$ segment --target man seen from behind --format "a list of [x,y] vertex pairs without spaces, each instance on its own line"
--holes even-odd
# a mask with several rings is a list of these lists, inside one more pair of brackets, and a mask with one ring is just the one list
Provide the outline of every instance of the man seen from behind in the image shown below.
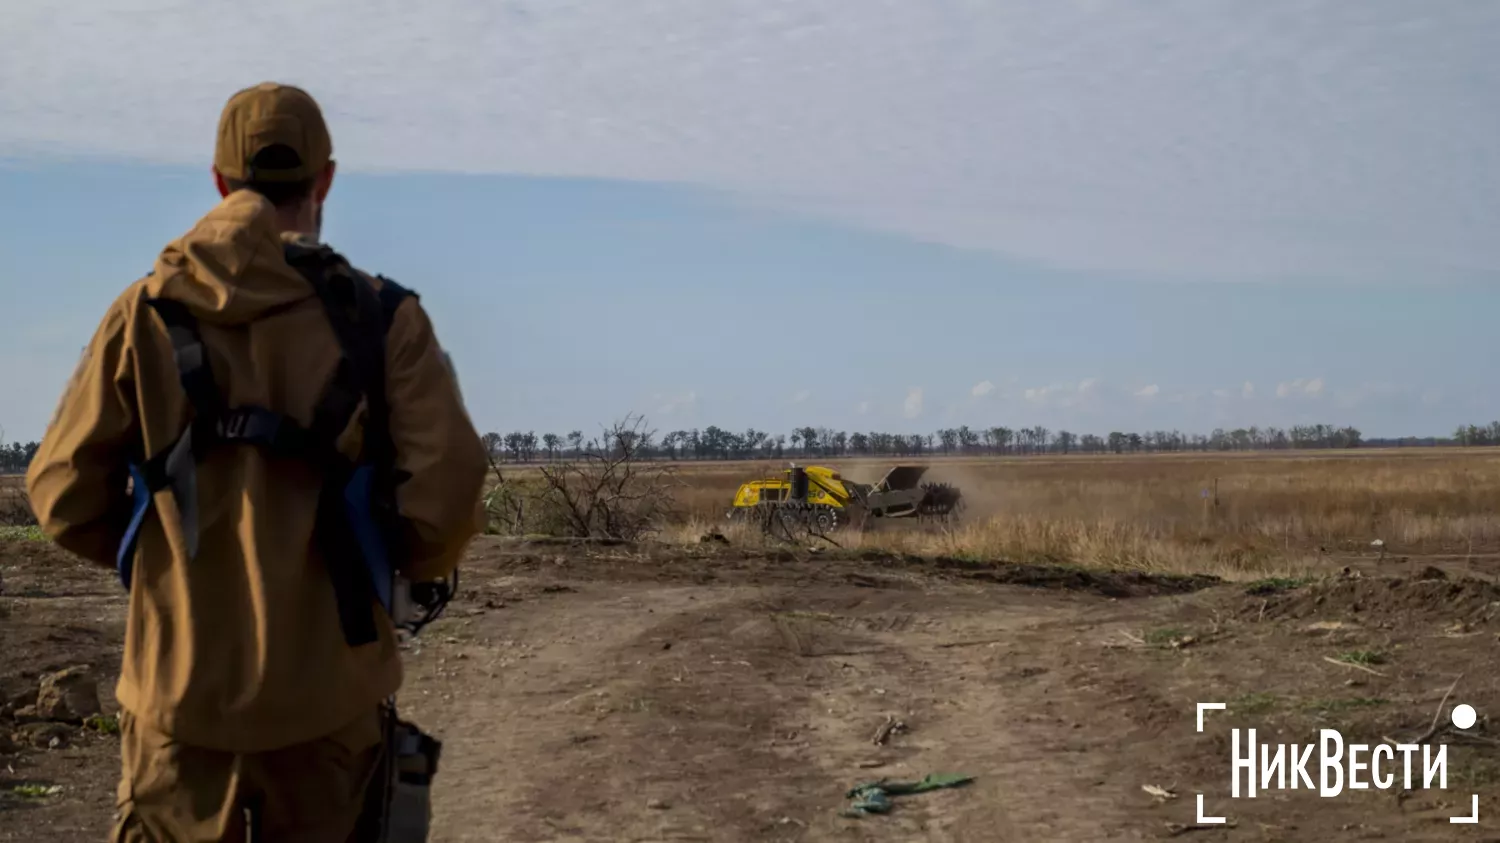
[[[112,839],[118,843],[209,843],[213,841],[345,841],[353,832],[382,753],[382,706],[403,683],[396,631],[376,574],[351,568],[356,536],[390,538],[391,561],[408,580],[426,583],[449,575],[482,523],[481,493],[488,462],[421,300],[392,282],[355,270],[318,242],[323,208],[335,175],[331,139],[317,103],[299,88],[267,83],[235,93],[221,114],[213,166],[222,202],[161,252],[151,273],[126,289],[109,307],[67,387],[26,478],[32,504],[45,532],[66,550],[118,572],[130,595],[119,684],[122,770]],[[343,482],[359,489],[361,459],[377,467],[370,476],[391,478],[392,529],[370,534],[341,523]],[[149,507],[132,506],[127,486]]]

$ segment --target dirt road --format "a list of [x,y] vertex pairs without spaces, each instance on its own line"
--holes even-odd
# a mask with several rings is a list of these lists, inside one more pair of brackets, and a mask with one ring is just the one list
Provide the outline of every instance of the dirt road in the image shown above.
[[[1407,739],[1427,729],[1445,691],[1463,674],[1450,701],[1472,704],[1482,716],[1500,710],[1500,661],[1495,652],[1500,588],[1480,580],[1340,578],[1314,584],[1268,583],[1256,588],[1028,568],[905,560],[736,555],[730,548],[687,553],[507,545],[485,540],[467,565],[462,599],[409,650],[404,709],[447,742],[436,794],[436,841],[1155,840],[1479,840],[1500,834],[1500,747],[1449,738],[1447,790],[1363,790],[1323,799],[1300,789],[1229,799],[1231,725],[1256,727],[1265,741],[1311,743],[1318,728],[1339,728],[1348,740]],[[42,544],[0,546],[7,591],[0,603],[0,692],[17,695],[46,671],[90,661],[103,672],[107,707],[124,606],[108,576],[81,568]],[[110,735],[76,728],[64,745],[0,757],[0,840],[102,841],[112,807],[116,747]],[[974,775],[968,786],[900,797],[889,815],[845,818],[845,790],[874,778],[918,779],[931,772]],[[1194,829],[1197,792],[1224,825]],[[1453,826],[1446,818],[1469,813],[1470,794],[1479,794],[1481,823]],[[1196,732],[1196,701],[1227,703]]]

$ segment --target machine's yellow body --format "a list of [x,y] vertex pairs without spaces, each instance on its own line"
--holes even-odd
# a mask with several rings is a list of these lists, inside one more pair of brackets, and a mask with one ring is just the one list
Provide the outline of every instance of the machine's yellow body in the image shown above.
[[[806,499],[808,503],[844,508],[856,501],[856,497],[847,486],[838,472],[822,466],[807,466],[804,470],[809,481]],[[751,481],[741,485],[733,501],[733,507],[753,507],[765,502],[784,502],[792,499],[794,469],[786,469],[780,477]]]
[[793,466],[776,475],[743,483],[737,490],[728,517],[745,517],[754,513],[766,518],[774,515],[783,520],[789,517],[821,532],[830,531],[849,521],[864,522],[866,518],[933,517],[947,517],[959,507],[959,491],[945,484],[920,484],[927,469],[921,466],[898,466],[892,469],[876,484],[866,484],[847,480],[836,470],[822,466]]

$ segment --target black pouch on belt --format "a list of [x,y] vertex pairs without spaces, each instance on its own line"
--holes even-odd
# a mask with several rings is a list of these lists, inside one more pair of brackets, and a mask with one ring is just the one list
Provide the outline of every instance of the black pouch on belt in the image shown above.
[[423,732],[415,725],[399,718],[393,707],[387,707],[384,720],[384,751],[367,790],[365,806],[357,832],[352,839],[364,843],[424,843],[428,840],[431,817],[430,791],[441,753],[441,742]]

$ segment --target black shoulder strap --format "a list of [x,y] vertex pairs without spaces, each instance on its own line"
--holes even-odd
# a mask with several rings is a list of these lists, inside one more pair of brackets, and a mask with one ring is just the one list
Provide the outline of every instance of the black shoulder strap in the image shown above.
[[419,300],[420,296],[414,291],[399,284],[386,276],[378,275],[381,285],[379,292],[379,298],[382,308],[387,332],[393,323],[395,314],[403,302],[408,298]]
[[180,302],[154,297],[147,302],[158,314],[166,326],[181,384],[194,410],[196,420],[217,419],[224,406],[210,367],[195,318],[187,307]]
[[187,544],[188,559],[196,558],[199,535],[196,478],[196,462],[212,441],[224,405],[213,376],[195,319],[187,307],[179,302],[160,298],[147,300],[166,325],[181,383],[192,408],[191,421],[171,446],[146,460],[141,469],[150,493],[170,486],[180,514],[182,533]]
[[367,456],[380,457],[369,452],[381,450],[384,431],[385,401],[385,336],[396,308],[404,297],[404,288],[383,286],[379,292],[338,254],[327,247],[311,248],[289,243],[286,253],[287,262],[302,275],[317,295],[342,350],[339,366],[315,412],[312,428],[322,436],[336,436],[344,429],[362,398],[369,403],[369,421],[375,435],[366,434]]
[[[346,641],[354,647],[377,639],[370,608],[371,597],[390,598],[375,591],[375,581],[389,581],[394,557],[403,557],[403,529],[394,499],[394,451],[389,432],[385,385],[385,339],[403,288],[382,285],[378,294],[370,279],[353,269],[341,256],[326,247],[314,249],[292,245],[287,248],[287,261],[306,279],[320,301],[342,351],[338,368],[315,412],[313,427],[322,436],[329,436],[331,462],[320,502],[320,537],[325,563],[333,580]],[[338,434],[348,425],[362,398],[368,403],[363,432],[363,452],[353,461],[341,458],[333,445]],[[358,487],[365,489],[348,498],[346,493]],[[367,474],[369,486],[355,478]]]

